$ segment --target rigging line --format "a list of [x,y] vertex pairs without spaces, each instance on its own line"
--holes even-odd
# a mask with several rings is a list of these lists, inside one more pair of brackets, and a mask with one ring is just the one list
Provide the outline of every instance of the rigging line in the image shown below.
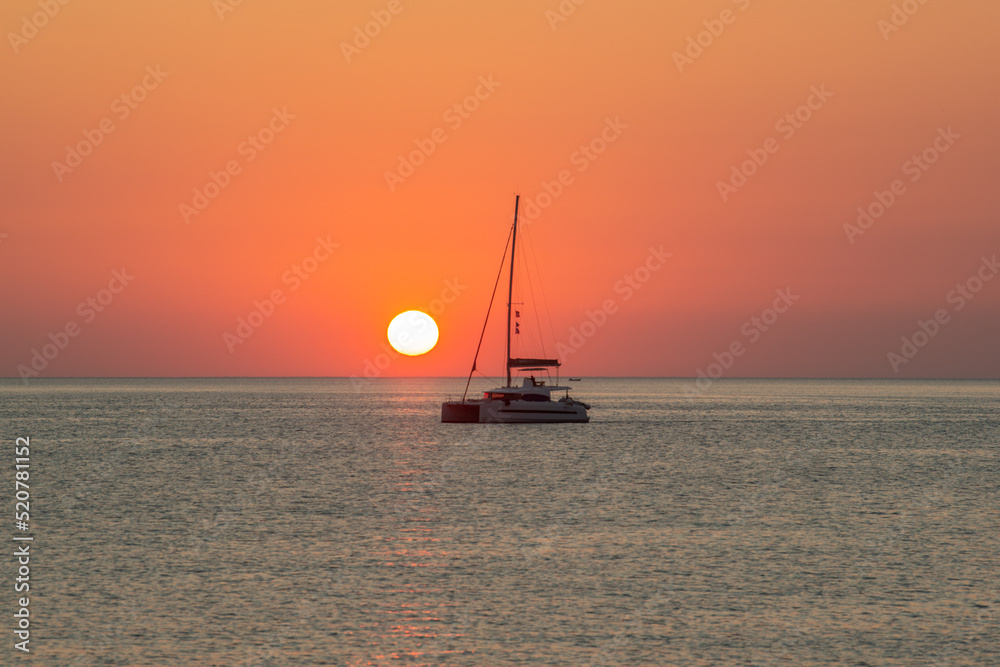
[[[551,310],[548,305],[543,281],[541,279],[541,274],[538,265],[537,254],[532,246],[532,259],[538,279],[540,292],[542,296],[542,302],[553,344],[557,344],[557,341],[553,325],[552,326]],[[536,318],[536,323],[539,329],[539,338],[543,340],[540,330],[540,318]],[[543,356],[548,356],[544,352],[544,342],[543,345]]]
[[500,277],[502,273],[506,258],[507,250],[510,245],[511,239],[513,232],[513,224],[511,230],[508,236],[494,288],[490,301],[486,317],[472,365],[465,390],[463,393],[462,403],[465,401],[473,373],[477,370],[476,365],[481,346],[485,333]]
[[491,376],[486,375],[477,369],[476,373],[484,379],[488,380],[493,386],[500,384],[502,381],[502,379],[495,378]]
[[[544,287],[544,282],[542,281],[537,258],[537,254],[532,246],[532,258],[538,278],[539,287],[542,297],[543,307],[551,336],[551,341],[556,348],[554,353],[554,357],[558,358],[558,341],[556,337],[552,321],[552,311],[547,302],[547,296]],[[539,337],[542,338],[540,330],[540,318],[536,318],[536,322],[539,329]],[[558,385],[559,369],[557,365],[556,370],[556,381]],[[544,343],[543,346],[543,356],[548,356],[544,351]]]
[[[526,282],[530,285],[530,275],[528,271],[528,259],[523,259],[521,264],[516,267],[517,279],[515,283],[515,303],[519,305],[525,316],[525,324],[519,335],[513,338],[512,348],[517,346],[517,355],[512,352],[512,356],[531,356],[530,350],[534,350],[531,330],[529,328],[527,307],[530,303],[530,297],[523,287]],[[519,250],[523,257],[529,248],[526,233],[524,230],[517,242],[521,244]]]
[[[522,290],[523,280],[521,274],[520,264],[514,267],[514,275],[512,276],[511,305],[514,310],[514,319],[512,325],[510,340],[511,340],[510,353],[511,357],[523,356],[522,351],[521,336],[513,333],[518,331],[518,326],[519,308],[524,308],[523,288]],[[523,254],[523,227],[521,228],[521,234],[515,243],[522,243],[521,251]]]
[[[541,334],[537,303],[534,294],[530,268],[526,262],[525,273],[527,279],[536,328],[538,335],[538,341],[542,352],[542,356],[546,358],[544,339]],[[531,239],[526,236],[523,244],[527,249],[525,255],[530,254],[535,264],[537,275],[537,262],[536,257]],[[538,280],[540,283],[540,275],[538,275]]]
[[488,376],[483,373],[480,370],[476,369],[475,374],[487,381],[488,381],[489,385],[487,386],[498,386],[502,381],[502,379],[498,379],[491,376]]
[[[544,289],[544,284],[539,279],[540,291],[542,295],[542,300],[551,337],[552,343],[558,347],[557,340],[552,320],[552,311],[548,305],[546,293]],[[536,261],[536,271],[538,271],[537,258]],[[558,356],[558,350],[556,350],[556,356]],[[539,271],[539,276],[541,275]]]

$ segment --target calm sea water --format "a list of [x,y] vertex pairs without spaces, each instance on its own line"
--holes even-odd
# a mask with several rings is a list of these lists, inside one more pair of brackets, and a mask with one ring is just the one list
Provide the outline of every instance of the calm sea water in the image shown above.
[[[1000,382],[718,381],[697,399],[688,399],[689,380],[589,379],[574,385],[574,395],[592,404],[592,423],[581,425],[471,425],[438,423],[440,401],[461,394],[462,380],[378,380],[358,394],[345,379],[268,380],[58,380],[0,383],[0,417],[9,461],[15,437],[31,436],[33,665],[1000,665]],[[20,664],[12,648],[13,591],[5,584],[0,664]],[[3,557],[6,582],[14,575],[12,557]]]

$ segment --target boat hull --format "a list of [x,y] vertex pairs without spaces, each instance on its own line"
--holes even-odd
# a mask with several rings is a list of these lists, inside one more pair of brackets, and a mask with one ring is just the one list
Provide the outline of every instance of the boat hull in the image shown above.
[[558,401],[543,402],[527,401],[471,401],[461,402],[456,401],[442,403],[442,423],[587,423],[589,419],[586,408],[578,403],[568,404]]
[[478,403],[463,402],[446,402],[442,404],[442,415],[441,419],[442,423],[479,423],[480,407]]

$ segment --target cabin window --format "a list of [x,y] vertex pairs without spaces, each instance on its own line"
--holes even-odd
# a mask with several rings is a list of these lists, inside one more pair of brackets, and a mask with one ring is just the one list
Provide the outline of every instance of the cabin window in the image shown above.
[[531,393],[525,394],[517,393],[495,392],[485,392],[483,397],[489,400],[499,400],[508,401],[523,400],[533,402],[549,402],[550,398],[543,394]]

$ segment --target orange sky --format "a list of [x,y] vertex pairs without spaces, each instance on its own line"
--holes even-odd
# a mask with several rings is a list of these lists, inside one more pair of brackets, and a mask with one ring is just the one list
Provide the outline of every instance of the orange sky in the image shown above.
[[[211,2],[9,0],[2,7],[2,216],[0,222],[1,375],[14,378],[35,359],[38,376],[361,375],[379,358],[390,318],[448,295],[439,315],[440,343],[428,356],[392,359],[379,375],[463,375],[469,367],[511,216],[515,190],[536,203],[546,181],[558,195],[528,226],[568,375],[696,376],[738,346],[725,376],[916,377],[1000,377],[1000,281],[990,260],[999,253],[999,4],[980,0],[792,2],[733,1],[689,2],[518,1]],[[577,346],[572,334],[610,299],[613,312]],[[231,338],[258,302],[267,315],[244,341]],[[855,230],[859,207],[878,211],[877,193],[889,205],[882,216]],[[646,275],[641,268],[659,248],[671,256]],[[649,278],[627,298],[621,282],[628,275]],[[414,171],[399,170],[400,156],[421,150]],[[778,289],[799,297],[773,314]],[[911,162],[926,150],[932,165]]]

